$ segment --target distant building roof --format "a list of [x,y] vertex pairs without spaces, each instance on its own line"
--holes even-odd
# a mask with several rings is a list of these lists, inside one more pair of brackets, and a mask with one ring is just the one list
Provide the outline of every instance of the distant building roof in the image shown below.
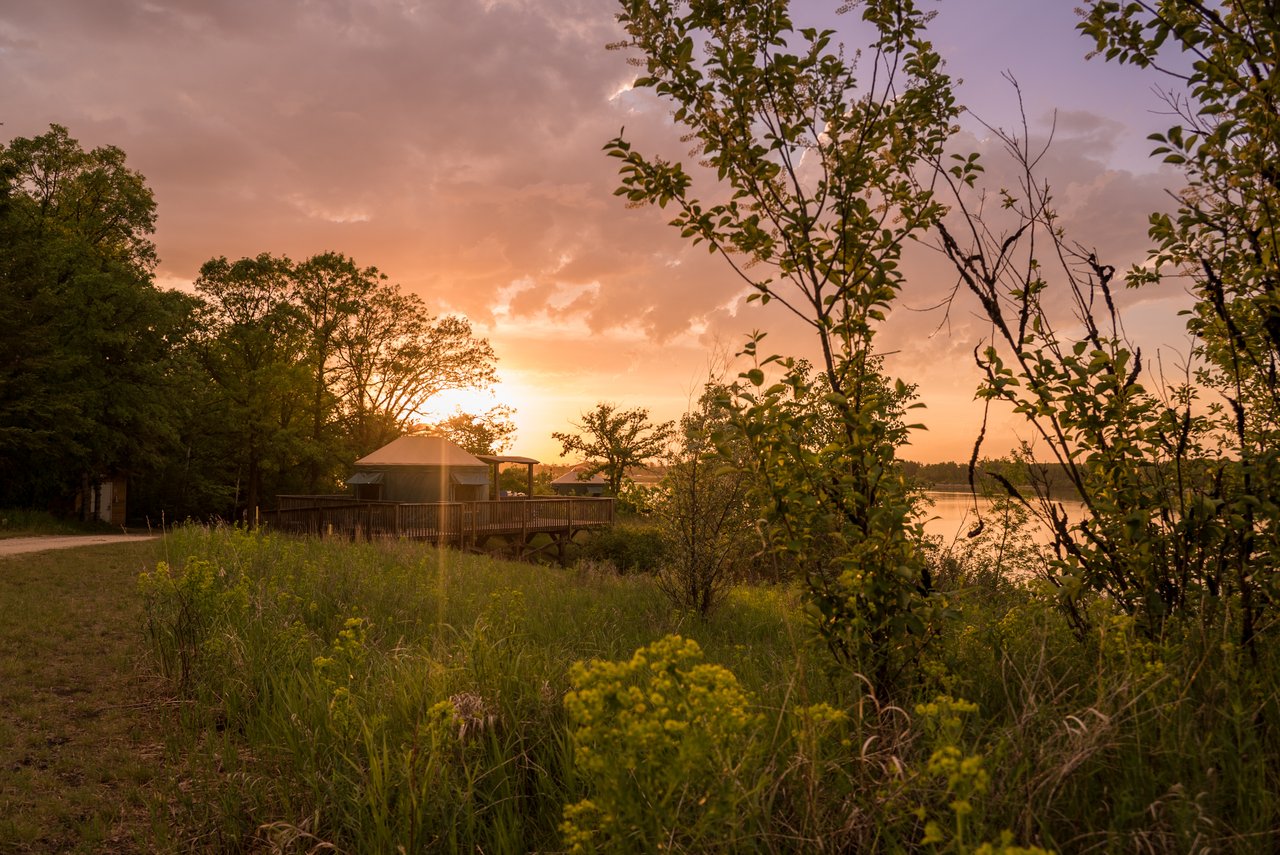
[[433,466],[456,467],[484,467],[485,463],[455,444],[443,438],[430,436],[404,436],[356,461],[356,466]]
[[477,455],[477,458],[487,463],[495,463],[499,464],[504,463],[533,464],[537,464],[541,461],[528,457],[505,455]]
[[579,466],[572,469],[551,482],[552,485],[561,484],[594,484],[607,485],[608,483],[601,472],[596,472],[590,476],[586,476],[580,471],[583,467]]

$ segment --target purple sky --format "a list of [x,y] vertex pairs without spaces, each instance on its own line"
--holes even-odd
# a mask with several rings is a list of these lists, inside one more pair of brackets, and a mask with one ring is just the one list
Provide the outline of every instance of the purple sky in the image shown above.
[[[598,0],[152,0],[33,0],[0,5],[0,139],[39,134],[56,121],[88,147],[114,143],[147,178],[158,200],[159,284],[186,287],[207,258],[273,252],[298,259],[332,249],[379,268],[440,312],[464,313],[490,338],[500,359],[498,398],[518,408],[516,452],[554,460],[559,452],[549,435],[601,400],[649,407],[659,418],[675,418],[697,392],[715,352],[733,351],[753,328],[768,329],[775,349],[802,354],[809,342],[777,309],[744,306],[742,289],[721,262],[683,244],[658,210],[630,210],[612,195],[617,175],[600,147],[623,126],[642,151],[672,147],[668,110],[645,94],[623,93],[635,70],[603,46],[620,38],[611,4]],[[991,125],[1010,127],[1017,122],[1016,100],[1001,71],[1018,77],[1034,131],[1043,134],[1057,109],[1057,143],[1044,168],[1072,234],[1120,267],[1143,258],[1147,212],[1162,205],[1179,178],[1148,163],[1146,135],[1171,124],[1144,73],[1084,59],[1090,45],[1074,32],[1073,4],[1062,0],[946,0],[931,31],[966,104]],[[894,371],[919,385],[930,432],[918,434],[904,456],[930,460],[966,458],[980,419],[970,352],[984,329],[968,308],[956,308],[948,332],[931,335],[941,315],[900,310],[882,338]],[[1147,347],[1186,348],[1175,313],[1183,295],[1172,287],[1131,296],[1130,331]],[[924,308],[954,284],[936,258],[913,258],[903,304]],[[796,23],[832,26],[855,40],[856,15],[835,16],[832,3],[796,3]],[[1011,422],[986,447],[999,454],[1023,431]],[[986,148],[982,125],[967,119],[968,145]]]

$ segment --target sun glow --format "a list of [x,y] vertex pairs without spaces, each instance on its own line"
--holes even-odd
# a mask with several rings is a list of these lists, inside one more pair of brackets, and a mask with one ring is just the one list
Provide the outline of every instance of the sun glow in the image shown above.
[[416,411],[424,422],[433,423],[441,421],[459,412],[478,416],[505,402],[498,394],[499,383],[492,389],[467,388],[463,389],[447,390],[434,396]]

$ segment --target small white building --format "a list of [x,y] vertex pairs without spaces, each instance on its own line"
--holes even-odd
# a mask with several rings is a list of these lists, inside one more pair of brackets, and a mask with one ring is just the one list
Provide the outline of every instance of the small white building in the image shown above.
[[83,487],[76,499],[76,507],[79,517],[83,520],[99,520],[115,526],[124,526],[126,522],[127,476],[123,475],[107,476],[98,481]]

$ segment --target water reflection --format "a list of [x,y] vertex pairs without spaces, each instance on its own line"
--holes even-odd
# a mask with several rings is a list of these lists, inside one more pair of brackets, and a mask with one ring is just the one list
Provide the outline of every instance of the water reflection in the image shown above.
[[[957,540],[963,541],[981,517],[989,527],[1000,523],[1000,513],[994,500],[980,497],[976,499],[967,493],[930,491],[926,494],[933,503],[927,513],[928,519],[925,525],[926,534],[942,538],[944,545]],[[1028,521],[1026,531],[1037,543],[1046,544],[1050,542],[1050,534],[1044,526],[1034,519]],[[1077,520],[1082,516],[1083,504],[1072,501],[1061,502],[1070,520]]]

